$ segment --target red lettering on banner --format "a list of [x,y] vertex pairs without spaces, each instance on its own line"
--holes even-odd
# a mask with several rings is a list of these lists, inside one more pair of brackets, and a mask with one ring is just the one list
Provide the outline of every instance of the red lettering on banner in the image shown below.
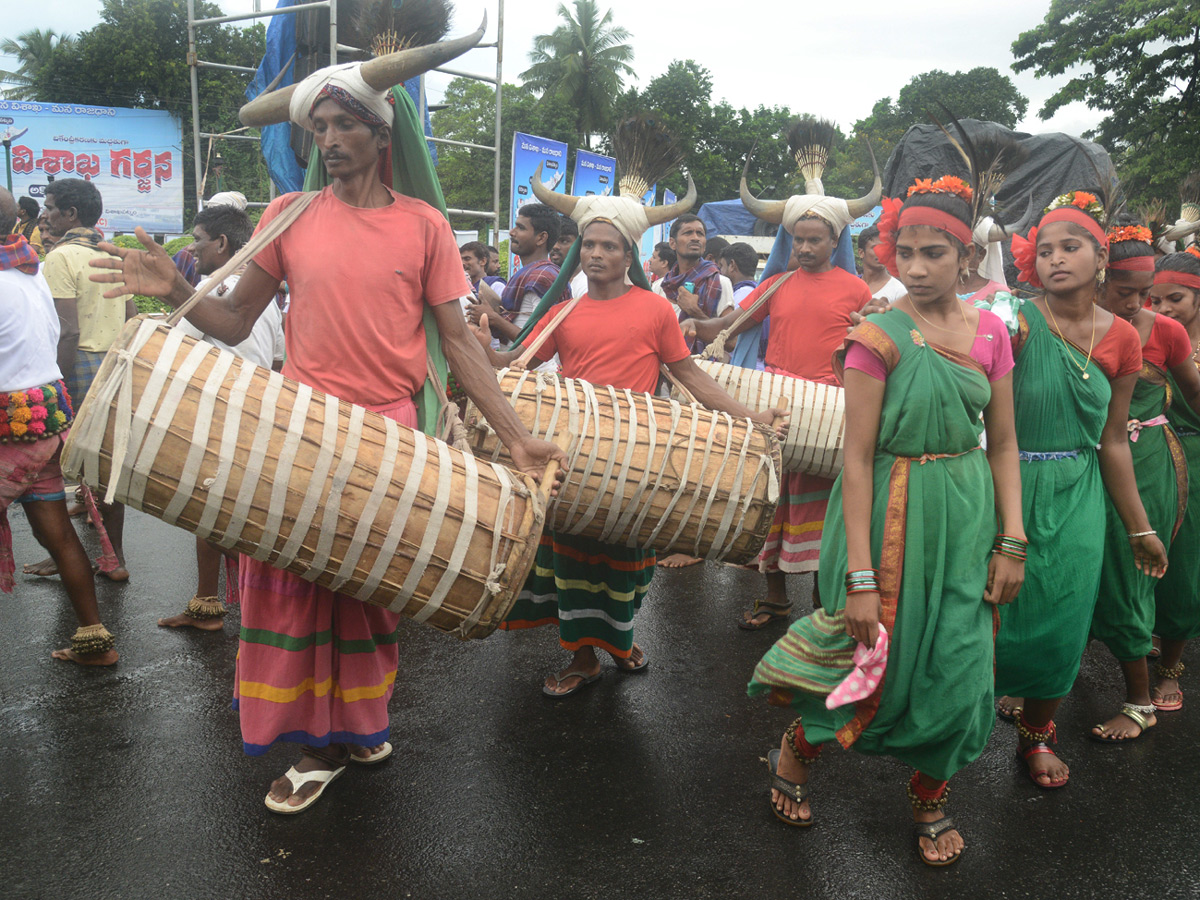
[[41,157],[36,163],[37,167],[41,169],[48,175],[54,175],[64,172],[74,172],[75,156],[73,152],[65,150],[43,149]]
[[152,174],[152,152],[149,150],[134,151],[133,158],[133,173],[135,178],[142,179],[149,178]]
[[32,151],[28,146],[22,145],[16,145],[12,151],[13,155],[12,168],[14,173],[25,174],[33,173],[35,170]]
[[155,155],[154,160],[154,173],[156,186],[161,186],[164,181],[170,181],[172,177],[172,160],[170,151],[161,153]]
[[85,179],[90,181],[92,177],[100,174],[100,162],[98,154],[91,154],[81,153],[76,156],[75,163],[75,168],[76,174]]
[[127,178],[132,177],[131,160],[131,151],[128,149],[110,150],[110,173],[112,177],[123,177]]

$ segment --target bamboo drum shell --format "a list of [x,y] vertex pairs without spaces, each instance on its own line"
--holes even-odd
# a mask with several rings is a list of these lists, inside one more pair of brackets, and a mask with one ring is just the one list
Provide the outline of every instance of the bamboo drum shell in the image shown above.
[[697,365],[714,379],[725,391],[744,404],[758,411],[774,408],[781,408],[790,412],[789,428],[782,446],[783,471],[804,473],[831,479],[836,477],[843,469],[844,447],[844,390],[839,386],[816,383],[785,375],[761,371],[696,358]]
[[[138,319],[130,321],[106,359],[76,419],[63,456],[64,466],[103,490],[111,484],[117,426],[124,420],[132,436],[117,479],[115,499],[209,539],[325,586],[465,638],[486,637],[507,615],[531,567],[544,522],[542,503],[532,478],[477,461],[443,443],[368,410],[326,396],[207,344],[201,345],[164,325]],[[115,375],[132,385],[131,404],[122,415],[119,396],[96,389]],[[167,364],[171,371],[155,400],[152,382]],[[196,421],[211,416],[205,443]],[[99,447],[87,447],[83,435],[91,428]],[[198,473],[188,474],[188,453],[198,460]],[[95,417],[106,419],[101,443]],[[128,362],[126,377],[120,374],[122,353]],[[307,530],[293,535],[299,519]]]
[[[549,374],[505,369],[497,372],[501,388],[532,435],[558,443],[567,453],[569,467],[557,496],[550,501],[547,514],[549,528],[612,543],[664,552],[676,551],[716,560],[748,564],[757,557],[770,528],[778,500],[779,444],[769,429],[743,419],[634,392]],[[466,425],[471,446],[482,459],[510,462],[496,435],[473,407],[468,408]]]

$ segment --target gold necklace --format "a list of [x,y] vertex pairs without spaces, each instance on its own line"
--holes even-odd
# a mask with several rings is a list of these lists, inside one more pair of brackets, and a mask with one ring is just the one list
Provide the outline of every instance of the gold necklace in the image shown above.
[[966,328],[966,332],[959,332],[953,329],[950,329],[943,325],[939,325],[930,321],[920,313],[915,302],[909,297],[909,302],[918,317],[932,327],[940,329],[947,333],[956,334],[965,334],[973,337],[969,324],[965,315],[964,305],[962,301],[956,300],[961,315]]
[[[1080,369],[1083,380],[1087,380],[1091,377],[1086,370],[1090,364],[1095,343],[1096,321],[1096,313],[1097,305],[1093,302],[1093,311],[1091,341],[1084,365],[1080,366],[1072,353],[1068,352],[1069,357],[1074,365]],[[1047,311],[1048,311],[1056,333],[1065,346],[1070,346],[1055,318],[1047,294],[1045,298]]]

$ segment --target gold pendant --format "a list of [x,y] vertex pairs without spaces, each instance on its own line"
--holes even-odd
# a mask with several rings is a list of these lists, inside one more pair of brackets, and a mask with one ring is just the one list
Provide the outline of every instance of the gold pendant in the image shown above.
[[1087,381],[1090,377],[1089,373],[1084,372],[1083,374],[1082,372],[1082,378]]

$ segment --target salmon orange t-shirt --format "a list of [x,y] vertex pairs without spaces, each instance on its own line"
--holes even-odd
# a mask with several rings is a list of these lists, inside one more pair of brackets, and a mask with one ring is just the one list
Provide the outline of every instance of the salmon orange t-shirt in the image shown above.
[[[558,352],[564,376],[640,392],[653,393],[658,383],[660,363],[669,364],[681,361],[691,355],[670,302],[663,297],[633,285],[624,295],[608,300],[598,301],[585,294],[536,353],[538,359],[549,360]],[[564,306],[560,303],[551,308],[542,318],[524,345],[530,346]]]
[[[254,258],[254,262],[274,278],[287,281],[290,293],[283,375],[345,400],[369,407],[382,407],[416,394],[426,376],[426,344],[422,319],[424,308],[457,300],[470,292],[456,243],[446,218],[426,202],[392,192],[392,205],[368,210],[341,202],[326,186],[293,224]],[[285,209],[299,194],[287,194],[274,200],[261,217],[259,229]]]
[[[842,345],[852,324],[851,313],[860,311],[873,297],[863,280],[835,266],[829,271],[813,274],[798,269],[766,302],[752,317],[760,323],[768,314],[771,318],[765,362],[769,368],[781,370],[806,380],[837,385],[832,356]],[[765,281],[739,304],[743,310],[749,308],[766,289],[785,276],[781,274]]]

